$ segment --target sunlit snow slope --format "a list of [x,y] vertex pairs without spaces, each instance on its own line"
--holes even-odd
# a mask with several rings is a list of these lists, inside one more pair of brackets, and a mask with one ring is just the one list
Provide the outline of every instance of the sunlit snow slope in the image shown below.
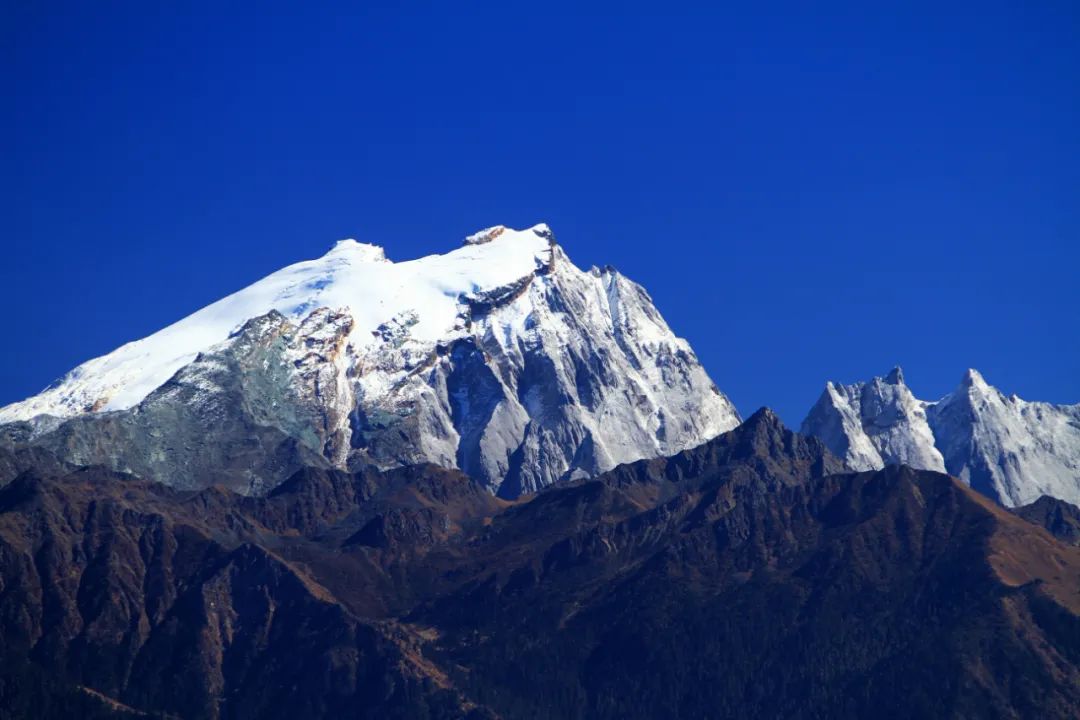
[[461,297],[506,285],[530,274],[547,262],[550,252],[548,240],[534,231],[508,232],[502,242],[467,246],[452,252],[399,263],[388,262],[381,247],[342,239],[322,258],[291,265],[143,339],[125,345],[109,354],[84,363],[39,395],[0,409],[0,422],[27,419],[44,413],[63,417],[90,411],[127,409],[136,404],[204,350],[226,339],[247,320],[274,310],[299,321],[317,307],[347,308],[355,321],[349,340],[357,349],[376,343],[375,328],[409,310],[415,312],[418,320],[409,333],[414,339],[434,341],[454,333]]

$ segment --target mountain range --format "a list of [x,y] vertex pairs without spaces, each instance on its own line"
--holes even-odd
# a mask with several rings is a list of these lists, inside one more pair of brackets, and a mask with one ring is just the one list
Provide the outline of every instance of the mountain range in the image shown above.
[[[1080,549],[945,475],[903,467],[853,474],[816,439],[795,435],[765,409],[729,433],[667,459],[644,460],[509,502],[458,471],[427,465],[385,470],[302,469],[265,496],[244,496],[219,488],[186,492],[98,467],[57,474],[27,472],[0,490],[0,645],[5,653],[0,701],[7,717],[158,717],[213,718],[382,717],[421,718],[1073,717],[1080,704]],[[1053,517],[1052,507],[1031,508],[1032,517]]]
[[956,390],[934,403],[917,399],[905,383],[902,371],[897,367],[886,376],[850,385],[829,384],[802,424],[801,432],[818,437],[853,470],[877,469],[889,464],[902,464],[917,468],[949,473],[980,492],[1008,507],[1030,504],[1045,495],[1080,504],[1080,405],[1061,405],[1026,401],[1014,395],[1008,396],[988,384],[976,370],[967,370]]
[[[513,498],[568,478],[587,477],[636,459],[665,456],[697,445],[739,424],[739,413],[708,376],[688,344],[672,333],[645,290],[610,267],[583,271],[574,266],[546,224],[521,231],[496,226],[469,236],[457,250],[405,262],[390,262],[382,248],[349,240],[339,242],[322,258],[289,266],[149,336],[81,365],[36,396],[0,409],[0,447],[42,449],[73,465],[99,464],[187,489],[220,484],[243,493],[263,494],[303,466],[388,468],[426,462],[465,471],[501,497]],[[915,399],[898,367],[885,377],[848,385],[829,383],[800,430],[818,437],[853,470],[877,469],[892,463],[949,473],[1007,506],[1025,505],[1045,495],[1080,503],[1080,405],[1057,405],[1006,396],[970,369],[954,392],[934,403]],[[202,442],[205,427],[213,427],[214,443]]]
[[611,268],[575,268],[547,225],[517,231],[496,225],[445,254],[392,263],[380,247],[342,240],[322,258],[289,266],[149,336],[82,364],[38,395],[0,410],[0,718],[652,718],[1077,717],[1080,704],[1080,408],[1008,398],[971,369],[954,392],[934,403],[916,399],[899,368],[866,383],[828,385],[796,434],[765,407],[744,421],[683,340],[673,334],[645,290]]

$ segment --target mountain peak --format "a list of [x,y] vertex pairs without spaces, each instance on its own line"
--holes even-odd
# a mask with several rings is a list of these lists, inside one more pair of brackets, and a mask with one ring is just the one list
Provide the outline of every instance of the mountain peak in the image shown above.
[[791,434],[782,421],[768,406],[759,409],[734,430],[733,434],[750,447],[760,451],[785,445],[785,438]]
[[501,235],[507,230],[506,226],[500,225],[495,225],[467,236],[464,240],[464,245],[479,245],[488,243]]
[[[181,483],[192,477],[189,444],[173,445],[173,431],[157,432],[190,405],[212,402],[237,388],[250,394],[234,406],[233,428],[264,427],[289,448],[300,447],[339,467],[372,460],[385,467],[426,462],[459,469],[508,498],[537,489],[578,471],[592,475],[621,463],[670,454],[702,443],[739,424],[738,413],[707,375],[685,340],[675,337],[644,290],[628,280],[594,276],[577,268],[556,244],[548,226],[540,224],[520,231],[499,224],[469,236],[464,246],[411,260],[390,263],[380,247],[349,239],[338,242],[327,255],[288,266],[147,337],[83,364],[42,394],[0,410],[0,424],[47,414],[60,418],[130,411],[139,430],[132,441],[147,460],[144,476]],[[261,492],[281,479],[276,470],[253,486],[250,474],[229,476],[243,492]],[[240,431],[220,434],[219,446],[245,442]],[[262,342],[255,329],[278,330],[282,342]],[[154,414],[141,405],[180,372],[179,380],[153,397]],[[93,449],[82,464],[113,461]],[[96,419],[76,423],[89,434]],[[282,450],[291,459],[300,451]]]
[[885,382],[892,385],[905,385],[902,368],[898,365],[896,365],[885,378]]
[[530,232],[536,236],[546,239],[553,243],[554,235],[547,224],[539,223],[525,230],[516,230],[501,224],[489,227],[467,236],[464,240],[463,245],[481,245],[489,243],[501,237],[519,235]]
[[984,390],[990,387],[981,374],[973,368],[969,368],[965,373],[961,380],[961,388],[966,389],[972,388]]
[[338,240],[327,255],[346,255],[352,260],[363,262],[389,262],[385,254],[385,250],[380,246],[368,243],[363,243],[351,238]]
[[887,464],[896,463],[927,470],[944,471],[944,464],[941,454],[936,448],[924,409],[905,384],[902,369],[898,365],[885,377],[874,377],[871,381],[845,385],[827,384],[825,393],[812,409],[802,424],[800,432],[818,437],[854,470],[878,469]]
[[546,223],[538,223],[529,229],[536,235],[547,239],[552,242],[554,242],[554,234]]
[[888,464],[903,464],[916,468],[948,472],[977,490],[1008,506],[1021,505],[1045,494],[1074,502],[1080,497],[1080,477],[1075,460],[1080,454],[1080,405],[1069,406],[1026,401],[1014,395],[1006,397],[973,368],[965,372],[957,389],[934,403],[917,399],[903,382],[902,370],[895,368],[887,378],[846,386],[827,385],[826,394],[813,406],[800,428],[802,433],[816,436],[854,469],[872,469]]
[[770,430],[768,429],[782,430],[786,429],[782,421],[779,417],[772,409],[767,406],[763,406],[746,419],[743,424],[745,428],[753,431],[760,430]]

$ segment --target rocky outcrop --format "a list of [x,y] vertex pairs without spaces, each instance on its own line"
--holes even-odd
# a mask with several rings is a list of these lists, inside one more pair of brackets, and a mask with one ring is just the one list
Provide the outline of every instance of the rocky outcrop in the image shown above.
[[1015,508],[1014,512],[1030,522],[1043,527],[1056,538],[1067,545],[1080,546],[1080,507],[1049,496],[1042,496],[1033,503]]
[[323,346],[328,332],[333,338],[335,322],[331,313],[317,312],[298,328],[276,312],[250,320],[222,344],[198,356],[133,409],[82,415],[48,428],[39,428],[25,444],[13,444],[14,448],[32,447],[44,450],[72,465],[101,465],[146,478],[155,478],[183,490],[219,484],[242,493],[261,493],[303,467],[329,464],[348,429],[346,411],[335,392],[347,395],[349,388],[335,386],[336,374],[308,364]]

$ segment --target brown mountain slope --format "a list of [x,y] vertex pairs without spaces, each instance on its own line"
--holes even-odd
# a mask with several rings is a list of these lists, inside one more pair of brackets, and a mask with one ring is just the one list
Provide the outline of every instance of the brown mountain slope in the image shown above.
[[734,432],[672,458],[624,465],[603,476],[510,503],[493,498],[462,474],[429,467],[351,474],[323,469],[303,470],[266,498],[241,497],[216,488],[192,494],[99,470],[22,476],[0,491],[0,645],[6,649],[0,681],[0,717],[41,717],[142,712],[188,717],[620,717],[1075,717],[1080,699],[1080,552],[943,475],[901,468],[851,475],[820,444],[786,431],[773,414],[762,410]]
[[[346,713],[360,717],[462,717],[470,706],[448,687],[442,674],[421,659],[395,630],[355,617],[314,578],[273,551],[303,529],[305,512],[300,499],[277,514],[272,500],[251,508],[247,499],[216,490],[186,496],[152,483],[91,469],[51,480],[22,476],[0,492],[0,635],[7,658],[0,713],[6,717],[66,716],[75,687],[138,710],[187,717],[329,717]],[[289,526],[285,537],[274,535],[261,521]]]
[[438,636],[431,648],[466,694],[512,717],[1027,717],[1075,717],[1080,702],[1079,554],[945,476],[895,467],[878,473],[832,476],[791,486],[769,487],[757,479],[721,478],[656,509],[623,521],[601,523],[519,561],[417,611],[409,619]]

